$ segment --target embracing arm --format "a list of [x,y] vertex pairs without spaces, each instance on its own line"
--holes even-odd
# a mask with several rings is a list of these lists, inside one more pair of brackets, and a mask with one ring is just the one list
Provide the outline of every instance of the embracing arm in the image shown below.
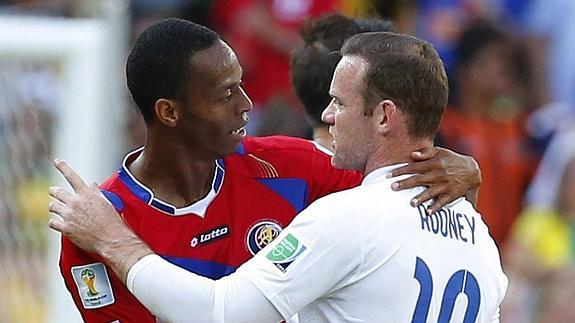
[[418,186],[427,186],[426,190],[414,198],[411,202],[414,207],[428,200],[435,199],[428,209],[428,213],[433,213],[445,205],[464,195],[475,207],[481,181],[481,172],[477,163],[471,156],[462,155],[441,147],[433,147],[413,152],[411,156],[414,161],[403,167],[398,168],[391,172],[391,176],[397,176],[405,174],[417,174],[413,176],[395,183],[391,186],[394,190],[398,190],[410,188]]
[[188,322],[192,317],[194,322],[279,322],[282,318],[275,308],[253,283],[243,273],[235,273],[216,281],[196,275],[168,262],[157,255],[152,254],[141,259],[128,272],[126,285],[131,292],[153,313],[160,319],[172,322]]

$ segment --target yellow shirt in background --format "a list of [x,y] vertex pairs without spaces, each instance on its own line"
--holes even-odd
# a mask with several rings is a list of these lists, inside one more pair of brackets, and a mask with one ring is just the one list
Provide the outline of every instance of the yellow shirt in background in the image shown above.
[[567,265],[573,261],[573,251],[574,231],[569,222],[562,216],[554,210],[526,209],[518,219],[514,226],[513,233],[517,240],[531,248],[537,258],[541,261],[543,266],[551,269]]

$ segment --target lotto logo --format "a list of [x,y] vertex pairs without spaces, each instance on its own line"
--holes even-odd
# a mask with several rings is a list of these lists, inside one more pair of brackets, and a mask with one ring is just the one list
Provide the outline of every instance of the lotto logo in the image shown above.
[[206,232],[202,233],[197,236],[193,237],[190,242],[190,247],[195,247],[199,244],[204,244],[215,241],[216,240],[224,237],[228,235],[230,230],[228,226],[222,226],[217,228],[216,228]]

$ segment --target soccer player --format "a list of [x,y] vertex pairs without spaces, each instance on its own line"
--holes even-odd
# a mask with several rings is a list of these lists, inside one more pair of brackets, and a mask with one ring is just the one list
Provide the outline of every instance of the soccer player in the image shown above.
[[58,202],[50,203],[50,210],[62,217],[52,216],[49,226],[67,235],[78,245],[102,256],[137,298],[159,318],[174,322],[270,322],[289,318],[297,312],[301,322],[409,322],[447,321],[468,322],[499,322],[499,306],[507,287],[507,279],[502,270],[497,248],[480,216],[469,202],[462,198],[429,215],[424,206],[412,207],[410,197],[424,188],[396,192],[391,189],[390,171],[408,161],[412,150],[431,146],[447,101],[448,86],[444,67],[435,50],[429,43],[411,36],[384,32],[359,34],[347,40],[342,49],[343,57],[336,69],[330,89],[332,101],[321,117],[329,125],[335,141],[334,167],[361,171],[366,176],[359,187],[326,196],[311,204],[270,244],[231,275],[216,281],[196,275],[171,264],[157,255],[126,226],[94,186],[89,187],[61,160],[55,164],[76,191],[75,195],[54,186],[49,192]]
[[[321,121],[322,112],[331,100],[329,89],[334,70],[341,57],[339,51],[345,40],[358,33],[367,32],[396,31],[391,21],[380,19],[350,18],[337,13],[322,16],[316,19],[311,19],[305,22],[300,31],[303,42],[293,51],[291,62],[291,82],[297,96],[303,105],[313,129],[313,141],[320,145],[332,151],[333,138],[328,129],[328,125]],[[417,153],[413,154],[412,158],[421,162],[408,164],[393,171],[394,176],[417,173],[441,167],[432,163],[448,162],[453,159],[455,152],[443,148],[435,147],[437,158],[423,161],[428,156],[422,156]],[[477,191],[468,191],[467,198],[475,204]],[[467,160],[471,169],[477,164],[473,159],[461,156],[460,160]],[[451,182],[441,186],[445,189],[456,189]],[[409,183],[401,181],[396,184],[400,188]],[[414,187],[413,183],[404,187]],[[440,185],[436,185],[432,190],[436,189]],[[416,179],[412,177],[408,181]],[[448,202],[444,198],[442,202]]]
[[[245,130],[251,103],[241,87],[242,69],[233,50],[211,30],[183,20],[169,19],[147,29],[135,42],[128,59],[126,69],[129,89],[146,122],[147,136],[145,147],[127,155],[119,171],[101,186],[102,191],[130,227],[158,254],[168,261],[186,270],[215,279],[229,274],[268,244],[291,222],[295,215],[311,202],[330,193],[358,185],[361,180],[361,172],[335,170],[330,163],[330,157],[309,141],[283,137],[247,138]],[[105,266],[101,256],[83,251],[64,238],[62,242],[61,271],[70,292],[85,321],[155,322],[155,318],[126,289],[119,278]],[[454,199],[476,184],[478,175],[474,167],[448,166],[444,168],[432,168],[430,176],[420,175],[419,184],[430,184],[431,191],[416,196],[421,202],[433,196],[440,205],[444,198]],[[445,185],[446,178],[454,184],[462,182],[458,192],[433,189]],[[455,156],[450,159],[456,164],[462,158]],[[449,176],[454,171],[462,176]],[[447,173],[438,177],[437,171]],[[122,243],[119,247],[130,247]]]
[[299,32],[303,42],[292,52],[290,73],[291,83],[298,98],[306,111],[309,122],[313,128],[313,140],[322,146],[331,150],[333,138],[328,129],[328,125],[321,121],[322,112],[331,100],[329,89],[334,70],[341,57],[339,51],[345,40],[354,35],[362,32],[395,31],[393,24],[389,21],[381,19],[373,19],[353,18],[335,13],[308,20],[303,25]]

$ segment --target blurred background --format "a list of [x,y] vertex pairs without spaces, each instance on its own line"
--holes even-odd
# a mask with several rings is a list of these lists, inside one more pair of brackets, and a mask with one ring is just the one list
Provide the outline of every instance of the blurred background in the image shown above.
[[433,43],[446,63],[451,89],[450,102],[437,137],[437,144],[474,156],[482,170],[483,179],[478,207],[500,247],[505,270],[511,283],[502,311],[502,322],[575,322],[575,59],[575,0],[130,0],[0,0],[0,301],[0,322],[81,322],[58,273],[59,236],[47,229],[47,186],[62,181],[52,170],[51,160],[56,157],[66,158],[88,180],[101,181],[117,169],[124,153],[143,144],[144,127],[129,96],[124,80],[124,64],[131,42],[148,25],[165,17],[179,17],[203,24],[219,32],[237,52],[244,70],[245,89],[254,102],[249,133],[253,135],[284,134],[310,138],[312,131],[289,83],[289,53],[299,43],[298,28],[307,18],[338,11],[350,16],[379,17],[393,20],[399,31],[419,36]]

